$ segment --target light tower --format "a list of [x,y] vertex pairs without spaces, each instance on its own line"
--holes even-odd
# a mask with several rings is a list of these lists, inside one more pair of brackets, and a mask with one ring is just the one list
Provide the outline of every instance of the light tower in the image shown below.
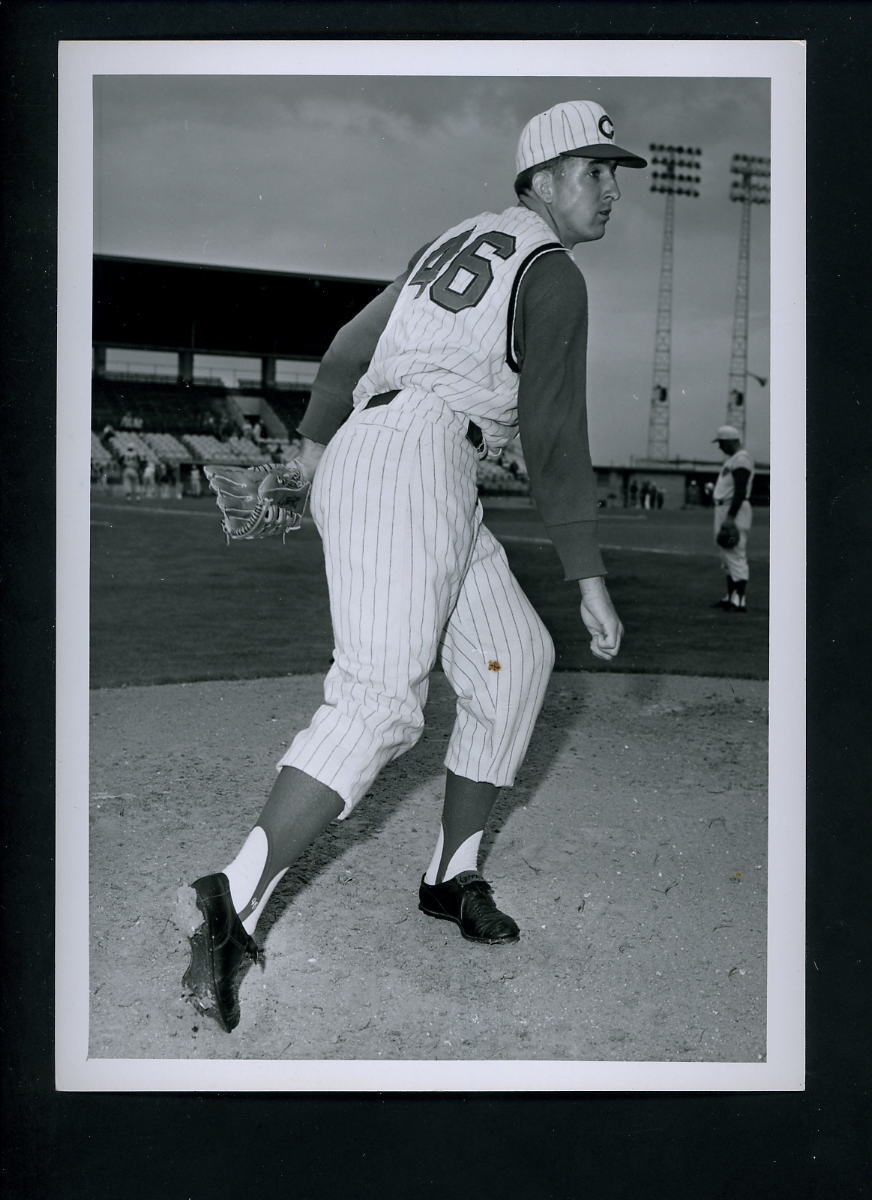
[[728,384],[727,423],[735,426],[744,440],[746,429],[745,393],[749,374],[747,365],[750,241],[750,217],[752,204],[770,204],[770,158],[736,154],[731,160],[731,183],[730,200],[741,204],[741,215],[737,279],[734,310],[733,332]]
[[666,198],[655,338],[654,362],[648,431],[648,459],[667,460],[669,455],[669,418],[670,398],[673,255],[674,216],[675,195],[682,195],[695,198],[699,196],[701,150],[681,146],[650,144],[651,162],[657,169],[652,171],[651,191],[664,193]]

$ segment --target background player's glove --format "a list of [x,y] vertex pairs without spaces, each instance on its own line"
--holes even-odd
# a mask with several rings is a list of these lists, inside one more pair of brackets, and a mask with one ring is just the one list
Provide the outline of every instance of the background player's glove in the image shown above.
[[309,492],[309,483],[296,459],[288,463],[277,465],[264,464],[251,467],[223,466],[204,466],[204,472],[222,515],[222,524],[228,543],[235,540],[254,540],[278,534],[284,535],[299,528]]
[[719,546],[725,549],[731,549],[738,545],[740,538],[740,534],[738,528],[733,524],[725,524],[720,527],[716,536],[716,541]]

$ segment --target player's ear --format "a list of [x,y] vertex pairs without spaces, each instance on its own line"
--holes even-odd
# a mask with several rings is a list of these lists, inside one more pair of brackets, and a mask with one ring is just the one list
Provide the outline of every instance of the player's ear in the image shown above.
[[531,189],[543,202],[550,203],[553,199],[553,174],[550,168],[544,168],[535,172],[531,181]]

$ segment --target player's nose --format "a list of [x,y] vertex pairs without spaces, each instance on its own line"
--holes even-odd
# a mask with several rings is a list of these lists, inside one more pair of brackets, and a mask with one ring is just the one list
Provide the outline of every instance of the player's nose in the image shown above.
[[614,202],[618,201],[621,197],[621,193],[615,176],[612,171],[607,177],[604,189],[604,196],[608,197]]

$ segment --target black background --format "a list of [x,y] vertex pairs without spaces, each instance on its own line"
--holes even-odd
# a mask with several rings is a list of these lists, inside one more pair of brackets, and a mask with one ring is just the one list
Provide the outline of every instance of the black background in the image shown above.
[[[175,1199],[286,1194],[290,1197],[425,1197],[459,1193],[537,1200],[768,1196],[841,1200],[870,1195],[868,903],[870,749],[868,692],[872,518],[870,447],[870,101],[868,54],[872,25],[867,4],[398,3],[52,2],[0,4],[3,198],[2,277],[2,518],[4,587],[2,632],[3,824],[3,1188],[8,1197]],[[240,1096],[55,1094],[53,1089],[54,719],[54,447],[56,276],[56,60],[58,39],[291,38],[303,37],[790,38],[808,40],[809,138],[808,536],[809,807],[808,1090],[790,1094],[467,1096]],[[796,509],[801,512],[803,480],[796,480]]]

